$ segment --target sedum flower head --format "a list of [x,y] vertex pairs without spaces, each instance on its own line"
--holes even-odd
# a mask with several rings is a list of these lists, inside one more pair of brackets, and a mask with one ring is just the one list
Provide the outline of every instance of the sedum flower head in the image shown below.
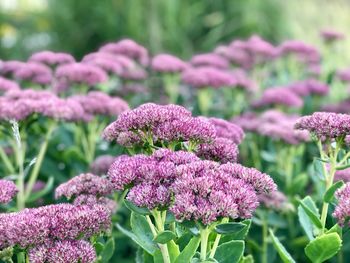
[[342,114],[326,112],[316,112],[311,115],[302,117],[296,121],[295,126],[296,129],[309,131],[311,134],[315,134],[319,139],[325,138],[323,137],[330,138],[344,137],[350,133],[350,115],[346,114]]
[[98,197],[95,195],[85,194],[84,194],[77,196],[74,200],[73,205],[86,205],[91,206],[100,205],[106,208],[113,214],[117,211],[117,203],[113,200],[106,197]]
[[207,66],[208,66],[220,69],[228,69],[230,65],[229,66],[229,61],[224,57],[218,54],[214,53],[207,53],[205,54],[199,54],[192,57],[190,62],[194,67]]
[[222,119],[214,118],[208,118],[208,121],[213,125],[214,125],[216,132],[216,136],[221,138],[225,138],[230,140],[236,144],[237,144],[241,143],[244,137],[244,132],[241,127],[235,124]]
[[337,190],[335,195],[338,202],[337,206],[336,206],[332,216],[337,219],[339,225],[344,226],[345,222],[347,222],[350,217],[350,201],[349,203],[350,197],[350,183],[346,183],[343,187]]
[[159,54],[155,56],[154,56],[151,62],[151,67],[153,71],[165,73],[178,73],[184,71],[188,66],[188,64],[180,59],[172,55],[168,54]]
[[263,93],[261,98],[253,103],[254,108],[255,107],[262,107],[274,105],[280,105],[289,107],[294,108],[301,108],[303,105],[303,101],[299,96],[289,89],[287,88],[267,88]]
[[171,187],[173,194],[174,203],[171,205],[170,210],[178,220],[195,220],[207,225],[223,217],[229,217],[233,219],[239,218],[249,218],[258,205],[257,197],[252,186],[248,184],[244,181],[230,176],[222,172],[218,163],[209,161],[199,161],[177,167],[178,177]]
[[65,263],[65,262],[76,263],[91,263],[95,262],[96,258],[96,253],[94,247],[88,242],[84,240],[73,240],[55,241],[51,240],[46,243],[41,245],[30,248],[28,255],[29,255],[29,261],[32,263],[56,263],[60,262]]
[[10,90],[19,90],[20,88],[20,87],[17,83],[17,82],[7,79],[3,77],[0,77],[0,91],[5,92],[9,91]]
[[124,112],[120,114],[117,120],[106,128],[103,135],[106,140],[115,140],[122,145],[127,146],[142,142],[150,142],[148,141],[168,143],[174,141],[177,142],[185,142],[189,141],[202,142],[207,142],[213,140],[215,137],[215,129],[210,123],[200,118],[191,117],[191,112],[180,106],[174,105],[159,105],[151,103],[147,103],[140,106],[136,109]]
[[182,73],[182,79],[183,83],[187,84],[196,88],[209,88],[207,87],[217,88],[226,87],[235,85],[235,80],[233,76],[229,73],[223,70],[212,67],[205,66],[207,67],[190,68],[186,70]]
[[44,64],[50,66],[55,66],[63,64],[74,63],[75,61],[74,57],[71,55],[67,53],[59,52],[45,51],[41,51],[39,52],[33,53],[28,60],[28,61],[33,62]]
[[148,65],[149,61],[148,53],[147,49],[142,46],[134,41],[130,39],[124,39],[114,43],[108,43],[100,48],[99,51],[114,54],[119,54],[124,55],[133,59],[134,59],[144,66]]
[[98,157],[91,163],[90,167],[91,173],[98,175],[103,175],[107,174],[109,168],[115,160],[117,158],[111,155],[102,155]]
[[323,96],[328,94],[329,90],[329,89],[328,85],[319,81],[315,79],[306,79],[308,80],[299,81],[288,86],[288,88],[292,90],[295,93],[300,96],[317,95]]
[[196,149],[196,154],[200,157],[206,160],[211,160],[216,161],[222,163],[233,162],[237,162],[239,152],[237,144],[230,140],[225,138],[216,138],[212,143],[208,144],[201,144],[199,145],[197,151]]
[[24,64],[16,70],[14,72],[14,76],[16,79],[28,81],[35,83],[44,85],[49,84],[51,83],[52,79],[52,73],[51,69],[47,66],[43,64],[34,62],[29,62]]
[[56,188],[55,195],[56,198],[59,198],[63,196],[67,197],[69,199],[73,197],[73,196],[77,196],[81,194],[89,194],[97,196],[101,196],[108,195],[112,193],[112,186],[108,179],[89,173],[85,174],[81,174],[71,179],[67,182],[60,185]]
[[10,202],[14,197],[17,194],[18,190],[16,186],[12,181],[4,180],[1,179],[0,182],[0,204],[5,204]]

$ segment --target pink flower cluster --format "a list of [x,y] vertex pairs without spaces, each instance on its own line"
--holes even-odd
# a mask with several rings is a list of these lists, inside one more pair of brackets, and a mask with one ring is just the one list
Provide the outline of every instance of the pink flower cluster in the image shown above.
[[135,109],[128,111],[122,113],[115,122],[111,123],[104,131],[104,138],[111,141],[114,140],[123,145],[128,146],[133,143],[144,142],[149,142],[151,139],[154,143],[161,142],[168,143],[172,141],[184,142],[193,141],[198,143],[203,142],[211,142],[215,137],[215,129],[209,122],[205,121],[200,118],[192,117],[191,112],[180,106],[174,105],[167,105],[163,106],[150,103],[142,105]]
[[39,52],[33,53],[28,60],[30,62],[34,62],[44,64],[48,66],[54,67],[59,65],[72,63],[76,62],[73,56],[67,53],[58,52],[46,51],[41,51]]
[[315,135],[320,139],[327,138],[331,138],[344,137],[350,134],[350,115],[346,114],[341,114],[325,112],[316,112],[311,115],[302,117],[295,122],[295,128],[301,130],[306,130]]
[[163,149],[155,152],[152,156],[136,155],[132,157],[124,156],[119,157],[112,165],[109,170],[108,175],[113,185],[115,190],[121,190],[130,189],[126,198],[139,207],[145,207],[149,209],[160,208],[168,208],[175,215],[178,220],[198,220],[208,225],[220,217],[230,217],[234,219],[238,217],[245,218],[251,217],[252,213],[258,205],[257,193],[268,193],[276,190],[276,186],[269,176],[253,168],[249,168],[236,164],[229,163],[222,165],[212,161],[202,161],[193,153],[179,151],[177,152]]
[[280,140],[288,144],[298,144],[309,140],[310,136],[308,131],[302,131],[294,129],[294,125],[296,121],[299,117],[296,115],[289,115],[279,111],[275,110],[268,110],[259,116],[255,114],[251,113],[246,113],[241,116],[233,118],[232,121],[241,127],[246,131],[256,133],[263,136],[269,137],[274,140]]
[[148,65],[149,61],[149,58],[147,49],[142,46],[134,41],[130,39],[124,39],[114,43],[109,43],[103,46],[99,49],[100,52],[104,52],[114,54],[120,54],[131,58],[137,61],[142,65],[144,66]]
[[101,232],[109,230],[111,224],[110,211],[99,205],[90,206],[82,205],[78,206],[67,204],[59,204],[57,205],[52,205],[35,208],[25,209],[19,212],[11,213],[6,213],[0,214],[0,249],[17,245],[23,248],[40,245],[55,240],[72,240],[82,238],[88,238]]
[[86,121],[90,118],[86,113],[80,103],[70,99],[61,99],[51,92],[27,89],[28,90],[12,90],[8,92],[0,98],[0,119],[5,120],[13,119],[18,120],[22,120],[33,114],[37,114],[51,118],[68,121],[77,121],[81,120]]
[[346,183],[343,187],[337,190],[335,195],[337,200],[338,200],[338,203],[333,213],[333,217],[337,219],[339,225],[343,226],[348,220],[350,217],[350,201],[349,203],[350,197],[350,183]]
[[323,96],[328,94],[329,90],[329,88],[326,84],[319,81],[315,79],[306,79],[308,80],[299,81],[288,85],[288,88],[298,95],[304,97],[304,96],[315,95]]
[[227,164],[221,165],[215,162],[209,161],[199,161],[179,166],[177,170],[178,177],[171,187],[173,194],[174,203],[170,206],[170,210],[178,220],[195,220],[207,225],[223,217],[229,217],[233,219],[240,218],[250,218],[258,205],[258,200],[257,193],[275,191],[276,186],[270,177],[252,168],[247,168],[237,164]]
[[129,109],[128,103],[122,99],[118,97],[112,97],[103,92],[97,91],[91,91],[84,95],[76,95],[69,97],[74,101],[76,101],[80,103],[86,113],[90,115],[97,115],[116,116]]
[[94,248],[89,242],[82,240],[66,240],[62,241],[58,240],[59,241],[50,241],[38,246],[29,249],[29,261],[32,263],[55,263],[59,262],[82,263],[91,263],[95,262],[96,258],[96,253]]
[[55,195],[56,199],[64,196],[70,199],[79,195],[83,194],[87,194],[97,196],[101,196],[108,195],[112,193],[112,186],[108,180],[104,178],[90,173],[81,174],[60,185],[56,188]]
[[88,64],[78,63],[71,63],[67,64],[61,65],[55,70],[55,90],[58,92],[63,92],[69,89],[71,85],[76,84],[84,84],[89,86],[93,86],[100,83],[107,82],[108,78],[107,74],[100,68],[96,66]]
[[0,179],[0,204],[5,204],[10,202],[14,197],[17,194],[18,190],[15,184],[11,181]]
[[152,58],[151,65],[152,70],[156,72],[167,73],[178,73],[184,71],[187,67],[188,69],[188,64],[180,59],[172,55],[166,54],[158,54]]
[[103,175],[107,174],[109,168],[115,160],[117,158],[111,155],[100,155],[102,156],[98,156],[90,165],[90,167],[91,173],[99,175]]

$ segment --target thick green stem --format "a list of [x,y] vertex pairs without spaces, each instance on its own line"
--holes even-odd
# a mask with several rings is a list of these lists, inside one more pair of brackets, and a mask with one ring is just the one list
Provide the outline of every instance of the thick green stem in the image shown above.
[[[208,257],[213,258],[214,258],[215,254],[221,238],[221,234],[217,234],[213,245],[210,252],[210,256]],[[221,223],[226,223],[230,220],[228,218],[224,218]]]
[[210,232],[210,231],[207,227],[200,230],[201,244],[200,258],[203,262],[206,258],[207,252],[208,241],[208,239]]
[[[156,234],[153,233],[153,230],[152,232],[154,236],[156,236],[158,232],[163,232],[164,230],[164,224],[166,215],[166,211],[162,212],[155,210],[154,211],[153,209],[152,214],[155,220],[156,226],[157,227]],[[170,257],[167,245],[165,244],[158,244],[160,250],[163,258],[164,263],[170,263]],[[150,219],[150,218],[146,220],[149,221]]]
[[46,153],[50,138],[56,126],[56,122],[52,122],[49,127],[46,134],[43,142],[39,151],[36,162],[31,173],[26,189],[25,194],[25,201],[29,197],[31,193],[38,176]]

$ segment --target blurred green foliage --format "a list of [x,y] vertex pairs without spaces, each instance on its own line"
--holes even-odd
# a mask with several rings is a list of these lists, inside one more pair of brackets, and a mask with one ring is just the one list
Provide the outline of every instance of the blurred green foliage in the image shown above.
[[[104,43],[126,37],[134,39],[147,47],[154,53],[165,51],[185,57],[188,57],[195,52],[209,51],[219,43],[226,43],[237,37],[247,37],[255,33],[260,35],[274,42],[286,37],[287,32],[285,27],[283,1],[275,0],[217,0],[213,1],[191,0],[88,0],[81,1],[62,0],[45,0],[43,8],[36,10],[20,8],[13,12],[0,11],[0,33],[2,37],[0,49],[0,58],[5,59],[24,59],[35,50],[49,49],[69,52],[80,58],[85,54],[96,49]],[[36,0],[26,1],[28,5]]]

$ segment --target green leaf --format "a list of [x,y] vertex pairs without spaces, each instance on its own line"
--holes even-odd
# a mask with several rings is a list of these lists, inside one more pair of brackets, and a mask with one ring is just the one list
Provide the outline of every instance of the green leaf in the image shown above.
[[240,240],[232,240],[232,241],[224,243],[219,246],[218,247],[215,254],[215,258],[218,262],[223,263],[237,263],[242,257],[244,252],[244,248],[245,246],[244,241]]
[[326,234],[331,233],[338,233],[340,237],[342,233],[342,228],[337,224],[335,224],[332,228],[327,231],[326,230]]
[[315,158],[313,162],[313,165],[315,173],[321,180],[324,180],[325,179],[325,175],[323,173],[323,161],[321,161],[316,158]]
[[54,178],[52,175],[48,180],[44,188],[41,190],[37,192],[32,192],[29,197],[28,196],[27,202],[33,202],[44,196],[49,193],[50,193],[54,185]]
[[121,225],[117,224],[117,228],[124,234],[126,235],[150,254],[153,255],[158,248],[157,244],[153,241],[153,235],[145,217],[136,213],[132,212],[131,215],[131,227],[133,232],[130,231],[122,227]]
[[109,238],[109,239],[106,243],[102,252],[101,255],[102,262],[109,262],[109,261],[112,257],[114,253],[115,247],[115,243],[114,238]]
[[[299,221],[304,230],[306,234],[309,239],[310,240],[314,239],[314,226],[310,219],[303,208],[301,207],[303,206],[299,206],[298,209],[298,213]],[[319,217],[319,213],[317,208],[314,202],[310,196],[306,196],[305,198],[301,200],[303,203],[304,204]]]
[[272,238],[273,245],[278,253],[281,259],[284,263],[295,263],[295,261],[279,240],[274,234],[271,230],[269,230],[271,238]]
[[100,242],[96,242],[94,245],[95,249],[97,254],[99,254],[103,251],[104,247],[104,244]]
[[228,242],[232,240],[244,240],[247,235],[251,225],[251,220],[245,220],[240,223],[247,225],[246,226],[246,227],[240,231],[236,233],[228,235],[222,236],[220,240],[220,243],[223,243]]
[[331,258],[338,253],[342,245],[342,241],[338,234],[336,233],[328,233],[330,234],[325,234],[318,237],[309,243],[305,248],[305,252],[308,258],[314,263],[321,263]]
[[175,233],[171,232],[173,231],[166,230],[164,231],[159,233],[153,240],[157,243],[161,244],[165,244],[171,240],[172,240],[176,237]]
[[166,214],[165,224],[169,224],[175,222],[175,218],[173,214],[172,213],[168,211]]
[[171,241],[167,243],[167,245],[171,262],[175,262],[176,258],[179,256],[180,252],[179,247],[174,241],[175,240],[171,240]]
[[324,199],[323,197],[324,202],[328,202],[327,203],[331,202],[334,196],[335,191],[344,185],[344,182],[342,181],[338,181],[332,185],[326,192],[324,195]]
[[309,207],[308,205],[303,202],[303,200],[300,200],[299,203],[305,212],[307,216],[308,216],[310,220],[316,227],[321,229],[322,228],[322,224],[320,219],[318,215],[310,208]]
[[181,252],[177,258],[176,257],[175,263],[178,263],[191,262],[191,260],[195,254],[200,243],[200,237],[196,236],[194,236],[187,245]]
[[242,230],[246,227],[246,224],[233,222],[230,222],[226,223],[219,224],[215,227],[215,231],[220,234],[231,234],[236,233]]
[[150,213],[150,211],[146,208],[139,207],[135,205],[131,202],[130,201],[125,199],[124,202],[125,206],[130,210],[133,212],[134,212],[138,214],[145,215],[149,215]]

